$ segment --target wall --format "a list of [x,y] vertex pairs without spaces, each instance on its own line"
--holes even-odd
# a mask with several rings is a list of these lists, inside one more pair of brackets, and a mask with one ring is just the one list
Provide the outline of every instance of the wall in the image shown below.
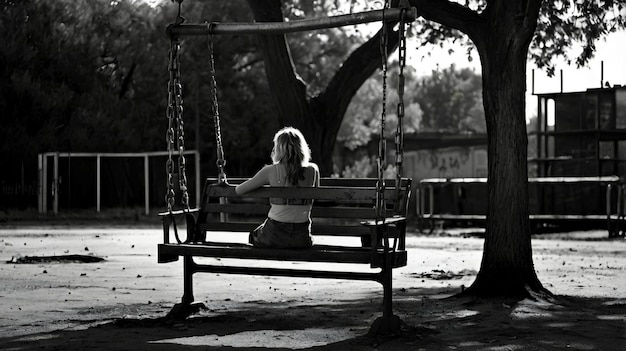
[[405,151],[404,170],[405,176],[413,178],[414,182],[418,182],[423,179],[428,178],[447,178],[470,177],[487,177],[487,151],[486,146],[456,147],[451,147],[427,150]]

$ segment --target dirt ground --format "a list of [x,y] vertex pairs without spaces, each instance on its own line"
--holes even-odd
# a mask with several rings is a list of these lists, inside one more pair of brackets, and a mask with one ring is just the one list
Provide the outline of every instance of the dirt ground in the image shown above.
[[[626,350],[626,241],[622,239],[609,240],[605,230],[543,235],[533,238],[534,262],[540,281],[557,296],[554,301],[472,301],[451,297],[473,282],[480,265],[483,239],[448,230],[446,235],[424,236],[413,234],[408,239],[409,265],[394,271],[394,310],[404,323],[401,333],[393,337],[366,337],[370,326],[381,313],[382,288],[374,282],[204,274],[198,274],[194,284],[196,300],[204,302],[208,309],[184,321],[173,321],[163,318],[182,295],[182,263],[157,264],[156,247],[163,237],[157,226],[146,228],[110,228],[69,225],[11,226],[0,227],[0,349],[5,350],[291,350],[295,349],[336,350]],[[105,258],[99,262],[42,262],[18,263],[21,256],[83,255]]]

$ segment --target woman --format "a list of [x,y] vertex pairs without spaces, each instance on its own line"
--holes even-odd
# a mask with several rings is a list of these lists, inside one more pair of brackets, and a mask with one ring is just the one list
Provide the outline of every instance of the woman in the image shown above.
[[[265,185],[284,187],[319,187],[319,176],[318,166],[310,162],[310,149],[301,132],[297,128],[287,127],[276,132],[273,140],[274,144],[271,156],[273,164],[264,166],[256,175],[235,188],[236,194],[244,194]],[[312,207],[312,200],[271,198],[269,202],[271,206],[266,220],[258,227],[250,233],[249,242],[256,247],[295,248],[307,248],[312,246],[310,211]]]

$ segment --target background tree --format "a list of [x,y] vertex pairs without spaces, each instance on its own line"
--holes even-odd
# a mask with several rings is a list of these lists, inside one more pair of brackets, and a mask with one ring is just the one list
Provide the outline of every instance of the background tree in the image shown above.
[[422,121],[422,129],[433,131],[464,132],[486,132],[482,95],[482,83],[481,76],[468,68],[457,69],[452,65],[442,70],[433,70],[430,76],[423,78],[412,92],[411,100],[419,102],[424,114]]
[[[344,147],[351,151],[359,147],[367,145],[373,137],[377,137],[380,131],[380,123],[382,111],[382,78],[376,75],[364,82],[352,99],[343,119],[337,138],[340,147]],[[398,119],[395,107],[398,103],[398,79],[392,73],[387,82],[386,137],[395,135]],[[412,93],[410,97],[405,97],[405,114],[404,127],[405,133],[414,133],[422,128],[423,112],[420,105],[421,97]],[[409,66],[405,71],[405,90],[415,92],[420,82]],[[389,65],[392,72],[397,69],[397,61]]]
[[[411,67],[405,68],[405,90],[412,93],[405,97],[405,112],[404,129],[405,135],[427,131],[443,131],[453,133],[485,133],[485,121],[482,103],[482,78],[469,68],[458,70],[452,65],[442,71],[433,70],[429,76],[417,77]],[[366,151],[358,148],[368,144],[373,138],[377,138],[380,130],[382,91],[382,83],[380,77],[372,77],[366,81],[353,98],[343,119],[337,138],[338,144],[335,149],[334,158],[335,173],[345,176],[377,176],[374,167],[363,167],[363,162],[375,162]],[[394,137],[397,124],[397,116],[394,107],[398,105],[397,76],[392,74],[388,79],[388,100],[386,138]],[[392,72],[397,68],[397,61],[390,64]]]
[[[169,1],[163,1],[159,6],[151,7],[139,0],[102,1],[96,0],[78,1],[62,0],[51,2],[42,0],[0,1],[0,27],[7,37],[0,49],[0,137],[7,141],[0,145],[4,163],[13,166],[0,177],[2,184],[15,184],[25,174],[27,183],[35,184],[37,175],[37,154],[43,152],[132,152],[165,150],[168,42],[164,27],[175,20],[178,8]],[[268,151],[271,147],[271,136],[278,126],[263,67],[263,62],[254,38],[248,35],[233,37],[214,37],[225,149],[229,159],[228,170],[235,175],[249,174],[268,161]],[[181,54],[186,127],[186,147],[202,150],[202,175],[216,175],[213,127],[210,104],[207,38],[184,38]],[[184,7],[188,22],[199,22],[207,20],[252,21],[251,14],[240,9],[246,4],[241,1],[186,1]],[[31,205],[37,201],[34,193],[30,200]]]
[[[154,124],[145,122],[156,115],[162,98],[143,89],[158,80],[151,63],[156,45],[141,47],[140,42],[150,42],[159,35],[155,29],[156,12],[148,6],[132,6],[127,2],[82,1],[78,2],[61,0],[52,2],[37,0],[11,1],[0,1],[0,28],[6,37],[0,47],[0,136],[4,141],[0,146],[4,164],[10,165],[0,178],[3,184],[13,184],[18,181],[35,184],[37,172],[36,153],[52,151],[136,151],[155,140]],[[36,202],[36,193],[31,193],[32,201]],[[129,31],[135,35],[121,35]],[[164,139],[159,132],[159,140]]]
[[[433,70],[429,76],[417,77],[411,67],[405,68],[405,90],[412,93],[405,97],[405,132],[409,134],[420,131],[473,132],[485,132],[484,110],[482,104],[482,81],[480,76],[467,67],[459,70],[453,65],[441,71]],[[378,134],[380,127],[382,92],[382,83],[380,77],[372,77],[365,82],[354,96],[345,114],[336,140],[351,151],[366,144],[371,140],[372,134]],[[398,104],[397,77],[392,75],[388,80],[388,114],[390,125],[386,130],[388,138],[395,133],[397,117],[393,107]],[[394,62],[390,66],[393,70],[398,63]]]

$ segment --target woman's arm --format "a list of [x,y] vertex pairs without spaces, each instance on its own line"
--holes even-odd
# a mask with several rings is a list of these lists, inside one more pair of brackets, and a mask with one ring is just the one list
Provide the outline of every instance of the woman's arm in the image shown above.
[[320,175],[318,167],[314,163],[314,175],[315,173],[314,187],[319,187],[320,185]]
[[315,181],[313,186],[318,187],[320,186],[320,171],[317,167],[317,165],[314,165],[316,166],[312,168],[315,169]]
[[269,175],[273,168],[273,165],[266,165],[260,170],[251,178],[240,184],[236,186],[235,191],[238,194],[244,194],[248,192],[258,188],[264,185],[270,184],[270,180]]

